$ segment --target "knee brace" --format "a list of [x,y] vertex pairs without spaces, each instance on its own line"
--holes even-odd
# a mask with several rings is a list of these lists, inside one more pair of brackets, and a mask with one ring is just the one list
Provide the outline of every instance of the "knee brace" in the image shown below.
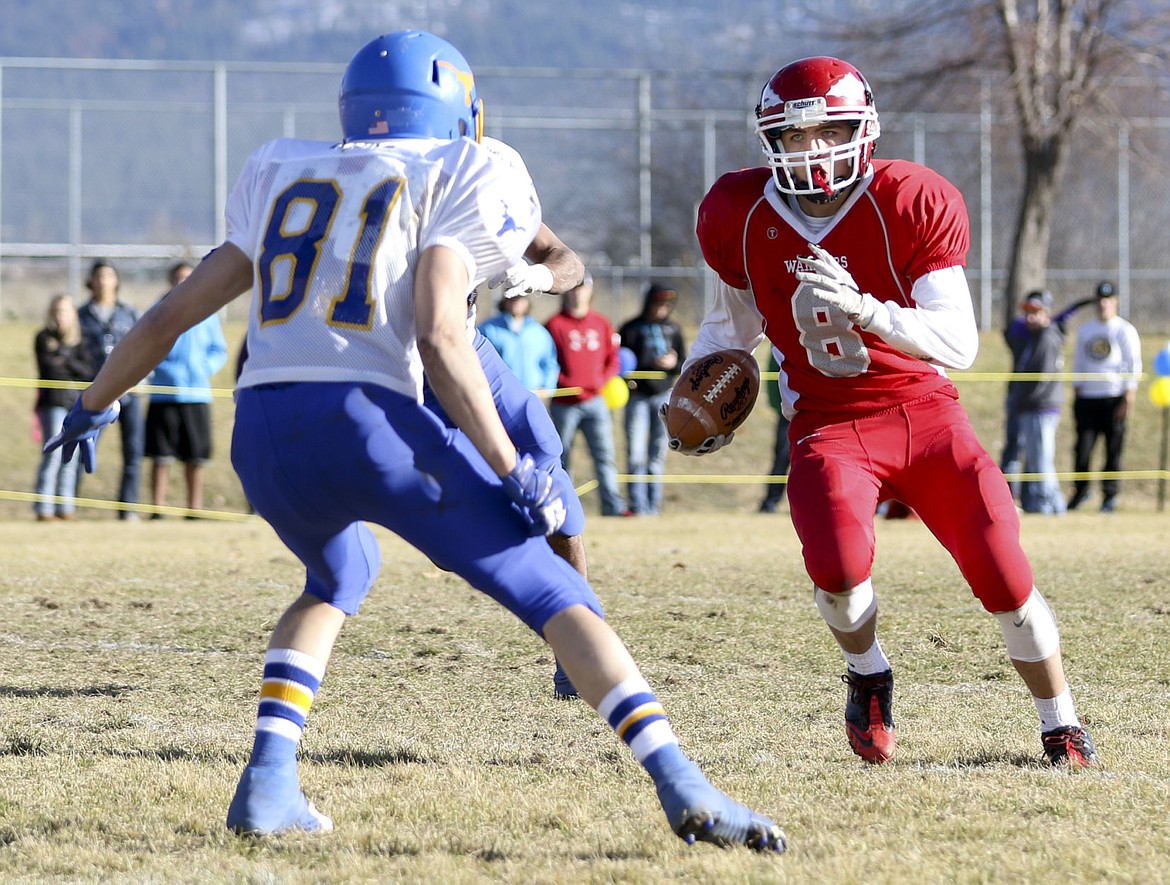
[[1038,662],[1046,659],[1056,653],[1060,646],[1060,637],[1053,614],[1039,591],[1033,587],[1031,594],[1022,606],[1014,611],[994,613],[999,622],[1008,654],[1011,659],[1023,662]]
[[847,591],[838,593],[829,593],[819,588],[814,588],[814,599],[824,621],[832,628],[844,633],[852,633],[859,629],[876,611],[877,605],[870,578]]

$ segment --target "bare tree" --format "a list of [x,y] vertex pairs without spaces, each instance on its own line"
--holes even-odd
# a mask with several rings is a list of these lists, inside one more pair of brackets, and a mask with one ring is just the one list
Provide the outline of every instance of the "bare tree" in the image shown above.
[[1017,112],[1024,163],[1023,182],[1005,291],[1005,322],[1009,321],[1019,297],[1027,290],[1046,284],[1053,207],[1065,166],[1071,135],[1085,106],[1090,103],[1106,82],[1102,69],[1107,61],[1103,50],[1108,38],[1104,26],[1115,0],[1027,0],[996,0],[1008,63],[1008,71]]
[[[828,23],[823,15],[820,20],[862,56],[899,72],[901,85],[912,94],[916,87],[937,97],[950,78],[961,73],[969,84],[972,72],[1009,85],[1022,158],[1022,180],[1004,291],[1005,321],[1009,321],[1022,292],[1046,286],[1054,208],[1074,131],[1117,76],[1145,68],[1164,71],[1170,34],[1170,13],[1162,0],[919,0],[884,9],[880,17]],[[1111,107],[1104,114],[1124,126],[1124,119]]]

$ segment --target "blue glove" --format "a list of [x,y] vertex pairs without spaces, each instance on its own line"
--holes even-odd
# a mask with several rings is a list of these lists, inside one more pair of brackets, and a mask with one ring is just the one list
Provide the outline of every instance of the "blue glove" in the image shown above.
[[84,410],[79,397],[65,418],[61,430],[44,444],[42,452],[47,453],[61,446],[63,463],[71,460],[76,450],[80,447],[82,464],[87,473],[93,473],[96,466],[96,441],[101,429],[113,423],[120,415],[120,401],[115,401],[109,408],[99,411]]
[[532,534],[552,534],[562,526],[567,516],[567,510],[550,472],[537,467],[530,455],[518,455],[516,466],[508,476],[502,478],[503,488],[528,524]]

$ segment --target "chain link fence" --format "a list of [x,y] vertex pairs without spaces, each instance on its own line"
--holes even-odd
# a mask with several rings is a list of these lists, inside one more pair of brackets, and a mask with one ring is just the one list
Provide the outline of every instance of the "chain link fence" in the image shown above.
[[[40,320],[50,296],[63,291],[82,299],[84,275],[95,256],[118,264],[127,299],[145,308],[165,289],[164,270],[175,258],[197,258],[222,239],[225,199],[249,151],[268,138],[287,136],[329,140],[337,137],[336,91],[342,65],[0,59],[0,320]],[[698,202],[719,173],[762,161],[751,125],[751,104],[769,72],[679,75],[649,72],[490,68],[476,72],[487,107],[487,131],[521,150],[541,194],[547,223],[584,257],[597,282],[597,306],[617,322],[637,312],[644,288],[651,279],[671,283],[680,293],[679,320],[697,324],[713,287],[694,240],[694,217]],[[1089,295],[1100,278],[1119,283],[1123,313],[1149,333],[1170,330],[1165,294],[1170,287],[1170,180],[1164,165],[1170,150],[1170,98],[1142,82],[1115,84],[1105,106],[1128,109],[1110,118],[1090,115],[1075,137],[1055,216],[1049,283],[1061,305]],[[883,127],[878,155],[923,161],[951,179],[964,194],[973,224],[968,274],[982,328],[1000,325],[1003,283],[1022,180],[1022,161],[1006,92],[990,81],[972,81],[962,105],[924,114],[898,108],[900,89],[873,76]],[[244,304],[231,305],[227,319],[243,318]]]

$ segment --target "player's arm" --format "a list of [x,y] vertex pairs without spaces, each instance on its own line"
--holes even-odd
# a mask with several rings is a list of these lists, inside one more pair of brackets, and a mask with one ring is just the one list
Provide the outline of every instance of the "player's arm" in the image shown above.
[[552,280],[550,287],[542,290],[552,294],[562,294],[581,284],[584,278],[585,268],[581,258],[561,240],[546,224],[542,223],[536,235],[525,253],[525,258],[533,265],[542,265],[550,272]]
[[517,263],[501,274],[488,281],[489,288],[505,287],[501,297],[546,293],[561,294],[579,285],[584,279],[585,267],[579,256],[562,241],[547,225],[542,223],[536,235],[526,250],[524,256],[526,260]]
[[216,312],[252,286],[253,268],[250,260],[236,245],[225,243],[213,251],[197,265],[194,271],[167,296],[149,309],[114,349],[89,387],[83,392],[79,401],[83,409],[90,411],[104,410],[147,375],[166,357],[179,335]]
[[469,284],[466,264],[455,251],[444,246],[433,246],[422,251],[416,272],[414,295],[416,328],[419,350],[427,380],[449,417],[465,433],[498,476],[507,476],[516,466],[517,452],[500,419],[481,365],[466,332],[466,294]]
[[810,242],[811,256],[801,259],[802,269],[797,271],[796,278],[810,285],[813,292],[825,305],[841,310],[850,321],[906,354],[947,368],[966,369],[972,365],[978,350],[978,332],[969,288],[961,265],[928,272],[915,280],[911,292],[914,307],[908,307],[893,301],[882,302],[871,293],[862,292],[850,273],[829,252]]
[[537,466],[530,455],[520,455],[504,428],[478,357],[466,333],[466,292],[469,280],[467,266],[457,252],[445,246],[432,246],[422,251],[415,274],[414,301],[418,347],[429,384],[449,418],[466,435],[502,481],[502,486],[534,533],[551,534],[562,527],[568,512],[550,472]]
[[910,294],[917,306],[909,308],[890,301],[881,305],[867,329],[902,352],[944,367],[962,370],[970,368],[977,356],[979,341],[971,296],[964,271],[961,267],[951,267],[929,273],[915,280]]

